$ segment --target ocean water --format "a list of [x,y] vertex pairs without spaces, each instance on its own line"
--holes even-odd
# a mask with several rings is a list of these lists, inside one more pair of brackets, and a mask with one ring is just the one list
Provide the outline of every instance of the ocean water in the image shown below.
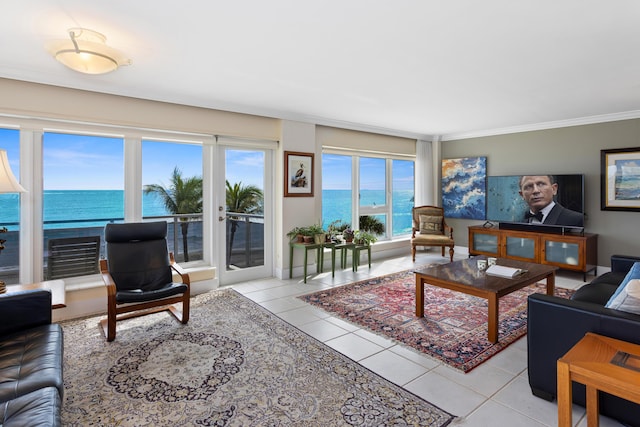
[[[116,220],[122,220],[124,216],[124,190],[48,190],[44,192],[43,205],[43,219],[45,223],[45,229],[103,226],[107,223]],[[19,215],[19,194],[0,194],[0,224],[4,224],[10,231],[18,229]],[[168,214],[160,198],[153,194],[143,195],[143,216],[163,216]]]
[[[322,211],[323,223],[323,227],[327,227],[333,220],[340,220],[349,224],[351,223],[352,205],[352,190],[323,190],[323,207]],[[393,192],[393,228],[392,232],[393,236],[397,236],[411,233],[412,225],[412,221],[411,212],[414,205],[414,195],[413,191],[407,190]],[[362,190],[360,193],[360,206],[382,206],[385,202],[385,190]]]
[[[102,226],[111,221],[120,220],[124,217],[124,190],[48,190],[44,192],[43,207],[45,229]],[[325,226],[335,219],[340,219],[347,223],[351,223],[351,190],[323,190],[323,215]],[[401,235],[411,232],[411,209],[413,205],[413,191],[395,191],[393,195],[393,235]],[[10,230],[17,230],[19,219],[19,194],[0,194],[0,224],[5,225]],[[153,194],[143,195],[143,217],[169,215],[159,198]],[[384,205],[385,195],[384,190],[363,190],[361,194],[361,205]]]

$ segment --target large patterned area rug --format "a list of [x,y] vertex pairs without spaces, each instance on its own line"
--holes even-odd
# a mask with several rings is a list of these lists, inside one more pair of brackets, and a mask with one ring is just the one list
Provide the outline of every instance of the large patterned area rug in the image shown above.
[[454,417],[403,389],[387,381],[302,332],[233,290],[219,290],[193,298],[190,324],[182,325],[165,313],[158,313],[118,323],[118,333],[115,342],[107,343],[98,327],[98,317],[62,322],[65,335],[65,398],[62,417],[64,426],[380,426],[447,426]]
[[[412,270],[396,273],[298,297],[305,301],[366,329],[418,350],[464,372],[469,371],[490,358],[526,334],[527,324],[526,314],[527,296],[535,292],[546,292],[545,285],[539,284],[527,287],[501,298],[499,302],[499,343],[493,344],[488,341],[488,301],[484,299],[425,284],[425,313],[423,318],[415,317],[415,276]],[[556,288],[556,295],[567,298],[574,294],[572,290]]]

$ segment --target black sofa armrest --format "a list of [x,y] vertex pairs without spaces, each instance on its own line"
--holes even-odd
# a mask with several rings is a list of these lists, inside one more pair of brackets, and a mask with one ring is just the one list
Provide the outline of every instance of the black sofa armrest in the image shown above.
[[596,284],[605,283],[617,286],[622,282],[634,263],[640,261],[640,257],[636,257],[623,255],[611,255],[611,271],[603,274],[595,278],[590,284]]
[[46,290],[29,290],[24,291],[0,294],[0,337],[15,332],[27,329],[34,327],[52,323],[52,307],[51,303],[52,297],[50,291]]
[[611,271],[617,273],[622,273],[627,274],[635,262],[640,262],[640,257],[629,256],[623,255],[611,255]]
[[[557,395],[557,361],[588,332],[591,332],[640,345],[640,315],[606,308],[597,304],[560,298],[543,294],[533,294],[528,297],[528,369],[529,383],[534,395],[552,401]],[[640,419],[640,406],[603,393],[600,404],[601,413],[623,421],[636,427]],[[574,402],[584,406],[585,402],[584,386],[574,383],[573,388]]]

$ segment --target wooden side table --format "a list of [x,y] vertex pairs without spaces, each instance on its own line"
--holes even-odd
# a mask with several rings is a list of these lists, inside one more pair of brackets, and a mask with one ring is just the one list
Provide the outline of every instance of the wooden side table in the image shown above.
[[64,280],[49,280],[51,281],[46,281],[28,284],[7,285],[7,293],[27,290],[42,289],[49,290],[52,295],[52,308],[55,309],[66,307],[66,294]]
[[[586,396],[587,426],[592,427],[597,427],[599,423],[599,409],[598,394],[599,390],[636,403],[640,404],[640,345],[633,344],[591,333],[587,334],[561,358],[557,362],[558,427],[572,427],[572,380],[586,385]],[[621,362],[613,363],[614,357]]]

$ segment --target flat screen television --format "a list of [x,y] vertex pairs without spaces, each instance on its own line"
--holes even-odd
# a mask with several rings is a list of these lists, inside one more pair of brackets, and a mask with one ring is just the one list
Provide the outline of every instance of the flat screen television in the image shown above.
[[[486,220],[493,222],[523,222],[525,213],[529,209],[519,193],[519,185],[520,175],[510,175],[508,176],[487,176],[487,200]],[[584,214],[584,174],[564,174],[562,175],[553,175],[558,185],[557,195],[554,200],[566,208]]]

